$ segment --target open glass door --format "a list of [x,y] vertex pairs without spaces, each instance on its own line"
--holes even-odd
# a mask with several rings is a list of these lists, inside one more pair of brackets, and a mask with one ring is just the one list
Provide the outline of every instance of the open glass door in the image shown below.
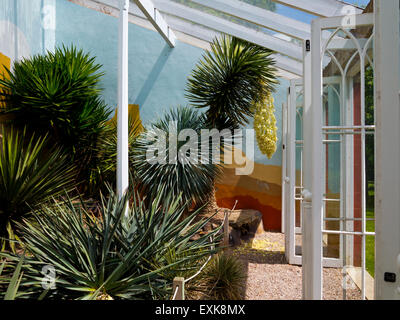
[[[285,215],[286,253],[286,257],[289,264],[302,265],[302,235],[303,223],[302,219],[303,197],[303,150],[304,139],[303,128],[304,96],[303,81],[300,79],[291,80],[291,82],[288,99],[287,120],[285,129],[286,135],[286,152],[285,157],[286,161],[285,168],[286,172],[285,189]],[[333,244],[326,239],[324,243],[323,265],[326,267],[342,267],[342,252],[340,238],[338,243]],[[336,94],[334,98],[340,100],[340,77],[333,77],[325,79],[324,87],[324,99],[331,99],[331,93]],[[340,197],[337,196],[332,199],[326,197],[325,206],[329,209],[340,204]],[[325,140],[324,145],[340,142],[341,141]],[[330,157],[337,156],[337,152],[332,152]],[[328,222],[333,218],[324,217]],[[330,212],[328,209],[324,212]]]
[[301,252],[301,228],[302,224],[301,217],[302,188],[303,188],[302,180],[303,174],[302,175],[303,133],[303,106],[304,104],[302,79],[295,79],[290,81],[290,86],[288,96],[287,121],[286,130],[286,168],[285,191],[285,232],[286,246],[285,251],[288,264],[301,265],[302,261]]
[[[374,285],[373,277],[374,273],[374,139],[375,126],[373,100],[373,49],[374,31],[372,14],[318,19],[312,25],[311,57],[312,65],[311,71],[312,83],[305,88],[312,91],[311,112],[306,115],[308,123],[312,124],[310,135],[305,137],[310,143],[312,165],[303,173],[312,177],[309,186],[312,208],[310,212],[310,222],[313,226],[312,243],[306,244],[311,255],[312,265],[304,273],[306,277],[320,277],[322,281],[314,281],[314,297],[320,297],[323,283],[322,275],[322,266],[328,261],[332,262],[332,266],[343,266],[343,298],[373,299]],[[315,272],[320,267],[321,272]]]

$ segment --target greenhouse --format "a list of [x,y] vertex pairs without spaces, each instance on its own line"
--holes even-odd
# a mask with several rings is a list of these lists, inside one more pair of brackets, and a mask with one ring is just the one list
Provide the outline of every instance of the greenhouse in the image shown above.
[[400,9],[399,0],[67,0],[1,0],[0,11],[0,299],[187,300],[400,300]]

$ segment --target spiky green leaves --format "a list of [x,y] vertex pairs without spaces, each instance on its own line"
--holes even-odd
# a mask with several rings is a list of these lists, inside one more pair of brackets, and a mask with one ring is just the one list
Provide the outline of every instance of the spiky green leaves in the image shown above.
[[99,131],[99,125],[108,118],[108,112],[103,101],[99,98],[100,90],[98,86],[101,75],[100,71],[101,65],[95,64],[94,58],[74,48],[62,48],[56,49],[54,53],[49,52],[45,55],[37,55],[30,58],[15,62],[12,72],[8,71],[9,79],[0,80],[0,84],[3,88],[0,94],[1,99],[6,103],[5,113],[11,113],[15,115],[15,122],[35,129],[40,132],[47,131],[57,135],[63,144],[69,145],[74,149],[82,134],[89,135]]
[[[152,125],[143,136],[139,138],[134,151],[133,169],[139,190],[144,194],[155,197],[161,193],[164,197],[170,191],[175,198],[182,193],[182,198],[181,202],[190,206],[194,204],[201,205],[206,201],[209,194],[213,189],[213,183],[215,179],[220,173],[221,169],[219,165],[212,162],[209,156],[209,151],[208,139],[206,147],[202,153],[201,144],[201,130],[208,128],[205,117],[199,114],[196,110],[186,107],[180,107],[170,111],[160,120]],[[193,154],[188,150],[182,154],[182,147],[190,142],[189,137],[185,137],[180,141],[179,136],[185,128],[191,130],[195,137],[193,142],[197,145],[197,149],[193,150]],[[159,159],[152,159],[149,155],[158,142],[157,150],[154,150],[154,157]],[[179,156],[187,156],[193,160],[198,161],[185,161]],[[208,163],[201,161],[202,157],[207,157]],[[170,143],[172,138],[176,141],[176,145]],[[165,145],[159,143],[165,137]]]
[[28,213],[38,205],[70,189],[73,181],[73,172],[71,166],[67,164],[66,155],[58,148],[49,146],[46,137],[26,136],[25,131],[19,132],[12,128],[8,130],[3,128],[0,132],[0,236],[8,238],[13,236],[13,226],[15,221],[20,221],[22,217]]
[[234,256],[227,253],[226,253],[215,256],[209,263],[204,271],[197,280],[197,290],[203,293],[207,299],[214,300],[243,300],[244,286],[246,278],[246,273],[240,260]]
[[211,51],[205,52],[201,60],[196,67],[188,81],[187,89],[187,96],[191,103],[200,108],[207,108],[207,115],[210,122],[219,129],[235,127],[247,123],[247,118],[253,115],[253,105],[272,91],[277,82],[275,72],[274,61],[271,56],[272,51],[239,39],[227,35],[215,40],[211,45]]
[[69,48],[56,48],[55,53],[49,52],[45,55],[36,55],[24,60],[15,62],[12,71],[8,71],[9,79],[0,80],[0,101],[5,102],[5,108],[0,113],[12,115],[14,126],[26,127],[27,131],[42,135],[48,134],[49,139],[63,147],[67,152],[70,158],[75,164],[79,182],[89,180],[87,167],[91,165],[93,153],[92,149],[96,143],[97,135],[103,130],[103,124],[108,118],[110,113],[100,95],[99,81],[102,75],[100,71],[101,65],[95,63],[95,59],[82,51],[73,47]]
[[[94,148],[95,153],[90,180],[89,189],[87,193],[94,197],[99,197],[100,191],[107,192],[107,185],[115,187],[116,177],[117,153],[117,122],[116,118],[104,125],[103,131],[99,134],[96,145]],[[128,120],[129,131],[128,136],[130,167],[132,167],[136,140],[143,130],[143,127],[140,119],[129,115]]]
[[[187,268],[191,269],[206,256],[217,251],[211,247],[217,244],[208,240],[211,235],[218,241],[215,236],[219,228],[193,241],[189,241],[208,221],[193,222],[196,213],[186,218],[181,218],[184,210],[176,198],[158,196],[145,205],[136,194],[129,194],[119,200],[113,193],[108,199],[104,199],[98,208],[90,208],[83,202],[73,202],[68,199],[64,202],[55,202],[42,208],[34,213],[35,223],[28,221],[20,225],[29,255],[25,257],[25,263],[23,269],[24,275],[21,280],[20,290],[31,297],[39,297],[47,289],[43,287],[43,267],[53,268],[55,280],[53,289],[48,290],[46,298],[71,299],[97,299],[103,296],[115,299],[141,299],[170,298],[172,282],[171,280],[178,272]],[[21,256],[2,253],[0,257],[5,257],[15,265]],[[178,258],[172,261],[167,257],[172,250]],[[132,206],[125,210],[132,196]]]

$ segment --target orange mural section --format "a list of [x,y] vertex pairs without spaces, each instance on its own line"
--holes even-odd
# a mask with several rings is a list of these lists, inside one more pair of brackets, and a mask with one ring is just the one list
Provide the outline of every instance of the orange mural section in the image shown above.
[[225,168],[222,177],[216,185],[216,192],[217,202],[220,207],[231,209],[237,201],[236,209],[253,209],[261,212],[263,216],[264,229],[272,231],[281,231],[281,167],[254,163],[254,170],[252,174],[248,176],[240,176],[236,175],[235,170],[233,166]]

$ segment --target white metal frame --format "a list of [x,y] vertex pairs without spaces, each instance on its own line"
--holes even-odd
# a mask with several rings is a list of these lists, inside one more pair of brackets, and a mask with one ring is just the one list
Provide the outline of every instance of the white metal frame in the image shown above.
[[[332,0],[311,0],[313,1],[307,0],[272,0],[275,2],[292,7],[293,8],[321,17],[327,17],[338,16],[343,15],[343,10],[345,10],[348,5],[342,1]],[[363,10],[355,6],[351,6],[355,9],[355,14],[361,14]]]
[[[241,25],[168,0],[132,0],[129,11],[129,22],[134,23],[143,27],[159,32],[169,45],[173,47],[176,39],[207,50],[211,41],[219,34],[226,33],[269,48],[278,52],[274,56],[277,68],[282,70],[281,74],[285,77],[291,79],[302,76],[302,48],[295,44],[267,34]],[[310,25],[302,23],[290,18],[235,0],[218,0],[214,1],[204,0],[193,0],[195,2],[235,16],[245,21],[260,25],[281,34],[288,35],[294,38],[301,39],[309,38],[310,32]],[[301,1],[295,5],[290,1],[285,4],[306,12],[315,12],[321,9],[321,3],[326,2],[321,16],[331,16],[337,11],[349,7],[336,0],[320,0],[316,3],[307,1]],[[118,0],[68,0],[70,1],[110,15],[118,16],[114,10],[119,9]]]
[[161,14],[160,14],[159,10],[155,8],[151,0],[133,0],[146,17],[165,40],[172,49],[175,45],[176,36]]
[[[135,3],[130,3],[128,10],[129,14],[134,14],[138,16],[147,20],[151,25],[164,39],[171,48],[175,47],[176,37],[175,33],[165,20],[156,7],[155,9],[153,2],[150,0],[131,0]],[[119,0],[91,0],[87,1],[84,1],[83,5],[90,6],[94,9],[101,11],[105,13],[111,13],[107,9],[107,7],[116,9],[120,9],[120,5]],[[82,0],[69,0],[69,1],[79,3],[77,4],[82,4]],[[96,4],[105,6],[103,7],[95,7]],[[139,25],[144,26],[143,23],[139,23]]]
[[285,216],[285,252],[287,260],[290,264],[301,265],[302,261],[302,257],[296,254],[295,250],[296,246],[296,233],[299,233],[296,229],[295,195],[296,167],[296,124],[297,92],[297,87],[302,85],[302,79],[295,79],[290,81],[290,86],[288,96],[287,129],[287,141],[286,170],[287,176],[285,180],[285,194],[282,196],[286,199],[285,211],[281,214]]
[[[288,111],[284,115],[283,121],[285,124],[285,130],[286,144],[283,171],[283,177],[284,189],[281,196],[284,200],[283,215],[285,218],[285,252],[287,260],[290,264],[297,265],[302,265],[302,255],[296,254],[296,235],[302,235],[302,217],[303,219],[302,208],[303,197],[301,194],[304,188],[303,179],[303,168],[304,164],[303,160],[304,152],[303,148],[304,140],[299,141],[296,136],[297,130],[297,120],[298,108],[297,104],[298,96],[298,92],[297,88],[303,88],[303,83],[302,79],[294,79],[290,81],[290,89],[288,95]],[[323,257],[323,267],[343,267],[342,256],[338,258],[333,258]],[[297,152],[298,148],[302,148],[301,156],[300,185],[296,185],[297,171],[296,165],[297,161]],[[296,227],[296,202],[300,200],[300,227]],[[330,84],[338,83],[340,79],[329,79]],[[304,89],[300,90],[304,101]],[[305,128],[302,128],[303,136]],[[299,188],[301,192],[296,192]],[[302,107],[304,113],[304,104]],[[300,193],[300,197],[296,196]],[[340,249],[340,254],[343,252]]]
[[[399,99],[400,77],[400,60],[399,0],[375,0],[375,25],[376,29],[375,52],[375,74],[376,138],[376,190],[375,210],[376,218],[376,248],[375,293],[376,299],[400,299],[400,216],[399,212],[400,204],[400,148],[399,144],[400,138],[400,103]],[[384,276],[385,272],[390,272],[396,275],[398,279],[394,283],[385,281]]]
[[237,37],[270,49],[296,60],[301,61],[302,59],[302,51],[301,47],[295,44],[247,27],[229,21],[223,18],[217,17],[183,5],[167,0],[155,0],[156,5],[160,11],[170,15],[177,16],[184,19],[220,32]]
[[[366,126],[364,117],[365,109],[364,74],[364,68],[360,68],[361,94],[361,126],[322,126],[322,98],[323,78],[322,74],[323,70],[322,62],[327,48],[326,44],[322,42],[322,31],[325,29],[335,29],[340,28],[343,24],[343,17],[336,17],[314,20],[312,26],[312,77],[311,86],[307,86],[307,91],[312,93],[312,101],[311,112],[306,113],[307,121],[312,124],[312,131],[308,131],[308,135],[304,140],[312,143],[311,148],[311,156],[312,170],[305,172],[305,175],[312,175],[312,181],[307,185],[310,189],[312,203],[310,212],[304,211],[306,221],[311,224],[310,229],[312,241],[307,244],[304,249],[310,262],[304,269],[305,280],[305,298],[314,299],[322,299],[322,234],[355,235],[361,236],[362,240],[362,282],[361,286],[362,298],[365,299],[365,239],[367,235],[376,235],[366,231],[365,167],[365,135],[368,130],[374,129],[374,126]],[[362,179],[361,183],[362,193],[362,232],[346,231],[342,230],[338,231],[324,230],[323,223],[323,212],[324,208],[323,201],[323,166],[323,131],[332,133],[331,129],[341,134],[345,131],[347,133],[355,129],[361,129],[361,143],[362,147],[361,160]],[[372,13],[355,16],[355,22],[354,27],[372,25],[374,24]],[[364,58],[367,59],[364,48],[358,48],[360,64],[364,66]],[[349,38],[356,40],[352,34],[348,33]],[[312,283],[307,285],[308,278],[312,278]],[[331,55],[332,61],[336,58]],[[343,91],[346,85],[342,85]],[[347,70],[342,77],[346,76]],[[343,28],[341,30],[345,32]]]
[[194,2],[202,5],[225,13],[251,23],[255,24],[300,40],[308,39],[311,34],[311,30],[310,25],[284,16],[246,3],[238,0],[191,0]]
[[[286,234],[286,228],[287,218],[285,214],[287,210],[286,208],[288,200],[287,199],[287,183],[288,179],[287,168],[287,156],[288,142],[287,135],[288,129],[287,131],[288,117],[288,103],[283,103],[282,106],[282,177],[281,181],[282,189],[282,196],[281,209],[282,213],[281,218],[281,232]],[[287,248],[287,242],[287,237],[285,237],[285,248]]]
[[[315,223],[312,213],[312,195],[310,190],[313,190],[313,178],[311,174],[306,174],[312,172],[313,168],[313,121],[312,98],[312,87],[314,86],[312,74],[312,59],[311,50],[307,50],[307,40],[303,44],[303,49],[304,60],[303,64],[304,82],[304,108],[303,113],[304,129],[303,133],[304,137],[303,152],[304,188],[303,192],[302,225],[302,284],[303,286],[302,291],[303,299],[322,299],[322,293],[320,289],[322,285],[322,245],[321,247],[322,240],[321,233],[314,230],[319,229],[321,224],[314,225]],[[319,138],[316,143],[322,142]]]
[[118,106],[117,129],[117,195],[121,198],[128,188],[129,186],[129,162],[128,158],[129,154],[128,133],[128,68],[128,15],[130,0],[120,0],[119,36],[118,59]]

